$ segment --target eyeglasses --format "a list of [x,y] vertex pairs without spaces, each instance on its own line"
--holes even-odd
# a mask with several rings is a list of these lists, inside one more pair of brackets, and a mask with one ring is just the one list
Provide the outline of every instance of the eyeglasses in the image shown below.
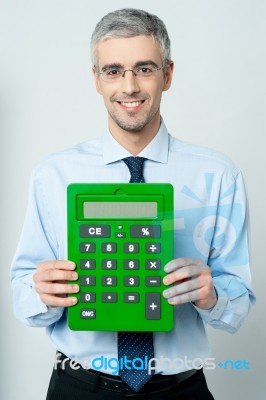
[[97,72],[103,81],[108,82],[120,81],[125,77],[125,73],[130,71],[136,79],[143,80],[151,78],[155,75],[156,72],[164,68],[164,64],[163,66],[158,68],[153,66],[146,65],[144,66],[139,66],[132,69],[123,70],[122,68],[118,67],[113,67],[107,68],[101,71],[102,72]]

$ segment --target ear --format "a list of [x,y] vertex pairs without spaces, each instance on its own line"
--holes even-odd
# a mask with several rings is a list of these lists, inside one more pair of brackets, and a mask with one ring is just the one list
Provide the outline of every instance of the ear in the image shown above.
[[101,84],[101,80],[98,74],[97,73],[95,66],[94,68],[93,66],[92,70],[94,78],[95,84],[96,89],[98,93],[102,95]]
[[174,67],[174,63],[173,61],[169,61],[168,64],[166,72],[165,71],[164,84],[163,91],[167,91],[170,88],[172,80]]

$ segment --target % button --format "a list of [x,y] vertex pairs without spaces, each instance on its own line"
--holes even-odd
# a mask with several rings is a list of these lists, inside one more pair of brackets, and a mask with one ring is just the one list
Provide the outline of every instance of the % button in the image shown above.
[[132,225],[130,229],[130,236],[133,238],[160,238],[161,236],[161,226],[159,225]]

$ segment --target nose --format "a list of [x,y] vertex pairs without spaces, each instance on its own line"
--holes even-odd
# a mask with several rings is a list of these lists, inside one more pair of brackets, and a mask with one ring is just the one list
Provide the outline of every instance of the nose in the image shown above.
[[136,76],[133,70],[125,70],[123,74],[122,85],[122,90],[124,93],[131,94],[136,93],[140,91],[140,87],[139,86],[138,81],[136,78]]

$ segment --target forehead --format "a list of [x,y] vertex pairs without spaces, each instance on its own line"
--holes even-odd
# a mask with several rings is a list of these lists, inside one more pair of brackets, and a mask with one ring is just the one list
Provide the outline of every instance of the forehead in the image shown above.
[[135,36],[137,37],[125,38],[114,38],[106,39],[98,43],[97,50],[98,66],[101,67],[107,64],[118,63],[125,66],[132,66],[139,61],[152,60],[159,65],[162,61],[162,59],[159,42],[150,36]]

